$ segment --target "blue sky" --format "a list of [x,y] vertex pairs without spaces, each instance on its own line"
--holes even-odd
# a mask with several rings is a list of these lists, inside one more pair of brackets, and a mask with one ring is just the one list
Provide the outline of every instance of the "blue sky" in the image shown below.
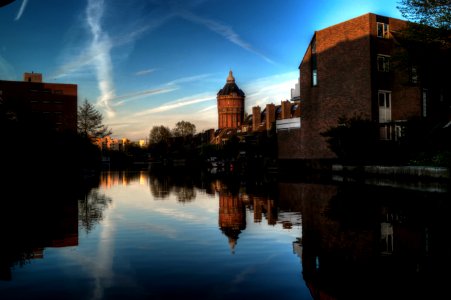
[[369,12],[402,19],[398,8],[399,0],[227,0],[18,0],[0,8],[0,80],[21,80],[24,72],[41,72],[45,82],[78,84],[79,103],[87,99],[103,114],[104,122],[113,130],[113,137],[135,140],[147,138],[152,127],[162,125],[173,128],[178,121],[184,120],[195,124],[198,132],[211,128],[217,128],[216,93],[225,84],[229,69],[233,71],[237,84],[246,93],[246,111],[250,112],[253,105],[279,104],[281,100],[290,99],[290,92],[299,78],[298,67],[314,31]]

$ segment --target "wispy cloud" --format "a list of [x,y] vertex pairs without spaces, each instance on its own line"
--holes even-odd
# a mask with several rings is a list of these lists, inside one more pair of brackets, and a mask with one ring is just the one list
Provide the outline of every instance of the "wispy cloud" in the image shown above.
[[216,103],[215,105],[212,105],[205,108],[199,111],[199,113],[209,112],[210,111],[217,108],[217,107]]
[[98,104],[103,107],[110,116],[114,116],[115,113],[110,105],[110,99],[115,98],[115,90],[112,76],[113,72],[113,68],[110,53],[112,46],[110,39],[107,33],[103,31],[101,24],[101,20],[104,10],[104,0],[89,0],[86,10],[86,21],[90,29],[93,38],[89,49],[93,57],[93,63],[96,73],[100,94],[97,100]]
[[13,66],[9,63],[0,55],[0,78],[6,80],[14,80],[14,70]]
[[23,0],[23,1],[20,8],[18,13],[15,19],[15,21],[18,21],[21,17],[23,13],[24,12],[28,2],[28,0]]
[[154,68],[150,68],[152,69],[147,69],[136,72],[134,75],[139,76],[147,75],[148,74],[153,73],[156,69]]
[[207,95],[204,94],[200,95],[196,95],[188,97],[184,97],[170,103],[165,104],[158,107],[142,111],[135,114],[135,116],[141,116],[149,114],[158,113],[171,110],[185,106],[203,102],[212,100],[216,99],[216,95]]
[[173,80],[165,84],[168,85],[176,85],[182,83],[186,83],[196,81],[203,79],[204,79],[210,76],[210,74],[200,74],[202,75],[197,75],[184,77]]
[[251,112],[252,107],[258,105],[263,106],[270,103],[279,104],[283,100],[290,99],[291,95],[290,93],[291,89],[295,87],[299,73],[296,71],[284,73],[257,79],[247,83],[241,87],[246,93],[246,108]]
[[136,99],[137,98],[150,95],[154,95],[159,94],[168,93],[177,89],[177,87],[167,87],[169,88],[165,88],[151,89],[137,92],[119,96],[110,99],[110,101],[115,101],[114,106],[119,106],[129,102]]
[[231,42],[246,50],[255,54],[259,56],[266,61],[271,64],[275,64],[275,62],[263,54],[252,47],[252,45],[243,40],[230,26],[225,25],[213,20],[204,18],[200,16],[194,14],[188,11],[181,11],[179,14],[182,18],[206,26],[210,30],[222,36]]

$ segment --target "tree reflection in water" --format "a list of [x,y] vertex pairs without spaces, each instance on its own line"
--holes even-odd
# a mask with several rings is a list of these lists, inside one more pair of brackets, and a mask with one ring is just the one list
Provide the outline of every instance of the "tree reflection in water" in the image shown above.
[[90,193],[91,189],[98,186],[98,177],[94,175],[81,180],[70,174],[47,171],[48,172],[30,172],[31,179],[26,181],[14,179],[22,177],[12,177],[5,181],[3,192],[9,197],[3,200],[0,212],[0,233],[2,237],[2,247],[0,247],[0,280],[12,280],[11,268],[28,264],[32,259],[43,258],[45,248],[50,247],[78,246],[78,220],[79,214],[78,199],[84,199],[86,195]]
[[152,195],[155,199],[166,199],[172,194],[174,194],[179,202],[192,202],[196,197],[196,189],[202,181],[197,172],[190,173],[183,169],[169,173],[165,171],[161,170],[158,172],[153,172],[149,173],[149,179],[148,179],[150,191]]
[[103,212],[109,205],[112,201],[112,199],[104,195],[99,193],[98,189],[93,189],[90,193],[85,195],[83,199],[78,201],[78,219],[81,226],[87,233],[94,229],[95,225],[99,223],[103,218]]

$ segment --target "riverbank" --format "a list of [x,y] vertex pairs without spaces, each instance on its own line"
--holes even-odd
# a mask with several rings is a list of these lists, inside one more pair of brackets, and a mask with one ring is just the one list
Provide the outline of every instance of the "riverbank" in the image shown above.
[[332,167],[332,180],[342,182],[358,182],[370,185],[374,185],[392,187],[413,190],[435,192],[447,192],[450,190],[451,180],[449,168],[441,167],[419,166],[383,166],[379,165],[369,166],[355,166],[334,164]]
[[450,180],[450,172],[449,168],[443,167],[419,166],[385,166],[381,165],[359,166],[346,165],[334,164],[332,167],[332,172],[336,174],[337,173],[351,175],[362,175],[381,176],[393,178],[422,178],[437,179]]

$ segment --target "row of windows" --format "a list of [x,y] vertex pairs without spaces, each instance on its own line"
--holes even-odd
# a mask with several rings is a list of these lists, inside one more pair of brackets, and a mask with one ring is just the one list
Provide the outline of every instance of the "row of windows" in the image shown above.
[[[317,59],[316,42],[316,38],[314,37],[311,43],[311,86],[318,86],[318,78]],[[377,70],[380,72],[390,72],[391,67],[390,64],[390,60],[391,60],[389,55],[377,54]],[[382,22],[377,22],[377,36],[381,38],[389,38],[389,24]],[[412,66],[410,69],[409,79],[410,83],[417,83],[418,77],[416,67]]]
[[[391,120],[391,92],[389,91],[379,90],[378,93],[379,115],[379,121],[382,122],[386,122]],[[428,91],[427,89],[422,89],[421,105],[422,116],[427,118],[428,110],[427,112],[428,102]]]

